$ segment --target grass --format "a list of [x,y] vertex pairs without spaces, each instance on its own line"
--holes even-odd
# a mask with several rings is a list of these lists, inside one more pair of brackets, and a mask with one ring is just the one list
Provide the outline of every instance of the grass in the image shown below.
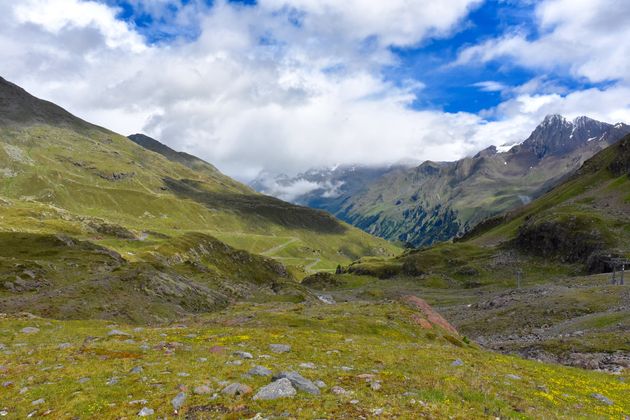
[[[240,304],[227,311],[183,320],[176,325],[135,330],[131,326],[119,324],[114,327],[130,333],[134,338],[108,336],[107,331],[114,326],[102,321],[55,321],[4,316],[0,321],[0,342],[4,345],[1,375],[3,383],[11,382],[0,396],[0,408],[20,419],[33,411],[59,418],[100,416],[110,418],[135,415],[145,405],[154,409],[159,417],[174,414],[170,400],[183,390],[188,394],[182,413],[205,410],[208,417],[245,418],[286,414],[299,418],[355,418],[361,415],[371,417],[376,410],[382,410],[384,416],[409,418],[419,416],[468,418],[489,416],[507,418],[596,418],[621,417],[630,410],[626,396],[630,389],[626,378],[527,361],[484,351],[473,346],[452,344],[440,329],[429,334],[411,321],[412,310],[397,303],[318,305],[276,303],[262,305]],[[267,378],[242,376],[256,363],[275,370],[298,370],[307,378],[323,380],[327,385],[319,397],[301,393],[289,399],[261,403],[248,396],[234,398],[221,395],[221,381],[245,383],[255,390],[269,382]],[[226,363],[236,359],[231,353],[237,350],[252,352],[256,358],[237,367]],[[279,355],[269,352],[269,343],[284,343],[293,346],[290,353]],[[216,397],[192,394],[193,387],[206,384],[217,393]],[[360,374],[370,374],[383,385],[380,390],[373,390]],[[616,403],[611,407],[592,398],[592,393],[602,393]],[[335,395],[329,391],[335,384],[351,391],[350,395]],[[40,328],[37,334],[24,334],[19,331],[28,326]],[[302,362],[312,362],[318,367],[314,370],[300,368]],[[134,366],[143,366],[142,374],[129,373]],[[450,366],[457,358],[465,363],[460,367]],[[111,377],[118,377],[118,384],[106,385]],[[37,407],[30,404],[40,398],[46,401]],[[129,404],[144,398],[147,404]],[[67,348],[58,349],[60,343],[70,343]],[[516,375],[522,379],[509,379],[508,375]],[[263,354],[272,355],[267,359],[258,358]],[[349,371],[342,371],[341,366],[352,367]]]

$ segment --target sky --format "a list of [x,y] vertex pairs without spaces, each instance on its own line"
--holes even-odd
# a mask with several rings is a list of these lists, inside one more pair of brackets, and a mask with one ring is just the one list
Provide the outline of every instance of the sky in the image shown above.
[[42,98],[55,102],[80,117],[126,135],[142,131],[176,149],[197,155],[239,180],[250,181],[262,172],[294,174],[311,168],[345,164],[384,165],[402,161],[455,160],[491,145],[509,144],[524,140],[546,114],[559,113],[571,119],[583,114],[606,122],[630,122],[630,3],[626,0],[236,0],[0,0],[0,75]]

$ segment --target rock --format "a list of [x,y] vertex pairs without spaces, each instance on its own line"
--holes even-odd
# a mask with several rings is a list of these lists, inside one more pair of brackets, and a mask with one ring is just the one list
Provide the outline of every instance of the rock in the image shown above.
[[66,342],[67,343],[63,343],[59,344],[57,348],[60,350],[67,349],[71,347],[71,344]]
[[273,372],[269,369],[265,367],[257,365],[250,369],[247,373],[248,375],[255,376],[271,376]]
[[240,360],[235,360],[231,361],[227,361],[226,364],[229,365],[239,366],[242,365],[243,362]]
[[506,378],[513,380],[521,380],[521,377],[517,375],[513,374],[508,374],[507,373]]
[[372,410],[372,414],[375,416],[379,416],[383,414],[384,410],[383,408],[376,408]]
[[272,378],[273,382],[283,378],[289,379],[294,388],[315,395],[319,395],[320,391],[318,387],[311,381],[305,378],[296,372],[281,372]]
[[189,377],[190,375],[189,373],[185,372],[179,372],[177,375],[177,376],[182,377]]
[[89,377],[83,377],[78,380],[78,382],[82,384],[87,382],[91,380],[90,379]]
[[143,367],[141,366],[134,366],[130,371],[130,373],[134,374],[138,374],[143,372]]
[[243,359],[253,359],[253,355],[251,353],[243,351],[237,351],[232,354]]
[[354,405],[355,405],[359,403],[360,401],[356,399],[354,399],[349,402]]
[[221,392],[226,395],[237,396],[250,394],[252,391],[251,387],[238,383],[232,383],[223,389]]
[[255,396],[252,398],[255,400],[272,400],[280,398],[284,398],[294,396],[296,393],[296,389],[292,385],[291,381],[286,378],[282,378],[275,381],[270,384],[259,389]]
[[339,368],[343,371],[351,371],[354,369],[351,367],[346,366],[342,366]]
[[111,329],[107,334],[109,336],[132,337],[131,336],[131,334],[125,332],[120,330],[115,329]]
[[208,386],[206,385],[202,385],[194,388],[193,393],[197,395],[205,395],[210,394],[214,391]]
[[317,387],[321,389],[326,387],[327,385],[321,380],[316,380],[318,381],[314,381],[314,383]]
[[176,397],[171,400],[171,404],[172,404],[175,411],[176,412],[180,411],[179,410],[183,405],[186,399],[187,395],[186,393],[182,392],[180,392]]
[[380,390],[382,386],[380,382],[379,381],[375,381],[370,384],[371,389],[375,391],[376,391]]
[[272,352],[277,353],[284,353],[289,352],[291,351],[291,347],[290,345],[280,344],[270,344],[269,347]]
[[143,399],[139,400],[134,400],[129,402],[129,405],[145,405],[149,402],[147,400]]
[[610,406],[614,405],[613,401],[601,394],[597,393],[593,393],[592,395],[591,393],[591,397],[601,402],[606,405]]
[[197,362],[203,363],[208,361],[208,359],[204,357],[201,357],[197,359],[199,361]]
[[348,394],[348,391],[343,388],[339,386],[335,386],[331,388],[331,392],[336,395],[344,395]]
[[311,362],[306,362],[308,363],[300,363],[299,367],[307,369],[316,369],[316,365],[315,364]]
[[25,334],[34,334],[39,332],[40,330],[39,328],[33,327],[25,327],[21,329],[21,332]]
[[118,383],[119,379],[115,377],[111,377],[113,378],[108,379],[106,383],[106,385],[114,385]]
[[138,413],[137,415],[141,417],[151,416],[154,415],[154,410],[150,408],[146,407],[143,407]]
[[451,366],[456,367],[463,366],[464,364],[464,363],[461,359],[457,359],[451,363]]
[[331,295],[318,295],[318,299],[322,302],[326,304],[330,304],[331,305],[337,303]]
[[209,352],[215,354],[219,354],[224,352],[225,351],[225,347],[221,346],[213,346],[209,348]]
[[35,400],[31,402],[31,405],[40,405],[44,403],[45,403],[45,399],[41,398],[36,400]]

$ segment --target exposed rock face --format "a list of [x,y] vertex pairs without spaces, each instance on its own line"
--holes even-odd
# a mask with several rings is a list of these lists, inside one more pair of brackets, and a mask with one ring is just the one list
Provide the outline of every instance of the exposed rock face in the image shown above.
[[606,244],[603,232],[600,231],[593,220],[576,216],[539,221],[531,220],[522,225],[515,241],[516,246],[520,249],[536,255],[545,256],[557,256],[561,261],[572,263],[579,262],[586,263],[588,259],[594,252],[605,248]]

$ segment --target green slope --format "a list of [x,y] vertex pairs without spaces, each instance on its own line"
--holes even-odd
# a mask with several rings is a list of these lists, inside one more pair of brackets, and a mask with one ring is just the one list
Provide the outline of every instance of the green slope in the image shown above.
[[[335,268],[362,255],[394,255],[396,248],[383,240],[374,238],[319,211],[293,205],[257,193],[224,175],[207,163],[186,155],[175,161],[138,145],[122,136],[74,117],[59,107],[33,97],[18,87],[0,78],[0,298],[13,299],[11,307],[21,311],[30,306],[54,316],[85,316],[99,305],[96,299],[83,310],[61,306],[62,299],[89,293],[107,295],[115,304],[117,293],[105,292],[121,286],[127,292],[131,286],[120,279],[139,269],[145,278],[159,278],[164,273],[163,281],[147,286],[139,280],[133,287],[145,290],[119,310],[115,306],[102,309],[103,317],[127,316],[133,319],[143,319],[142,310],[132,310],[144,294],[166,305],[164,310],[147,312],[175,314],[187,310],[204,311],[243,296],[254,296],[259,287],[272,294],[281,289],[276,283],[291,282],[312,270]],[[42,271],[32,282],[17,267],[24,260]],[[203,300],[194,309],[175,301],[189,292]],[[14,235],[21,234],[23,254],[14,254]],[[95,253],[118,255],[111,261],[94,260]],[[237,251],[224,244],[267,256],[257,257]],[[290,275],[278,264],[268,260],[270,256],[289,267]],[[60,235],[72,238],[72,246],[56,239]],[[48,295],[62,287],[57,303]],[[265,282],[256,281],[258,268]],[[163,296],[155,290],[169,289]],[[73,263],[83,268],[74,271]]]

